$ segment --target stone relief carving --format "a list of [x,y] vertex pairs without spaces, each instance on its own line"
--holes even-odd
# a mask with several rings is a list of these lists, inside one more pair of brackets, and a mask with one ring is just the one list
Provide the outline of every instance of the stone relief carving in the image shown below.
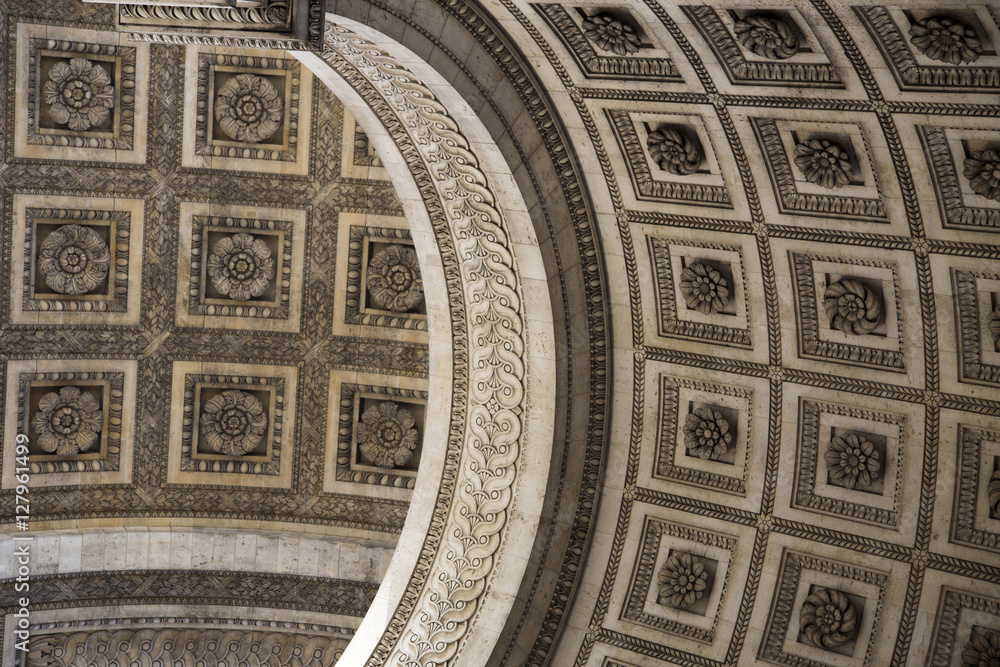
[[848,153],[841,147],[827,140],[810,140],[795,145],[794,154],[794,161],[808,181],[825,188],[831,189],[843,187],[849,183],[853,168]]
[[270,138],[281,126],[283,111],[283,102],[278,91],[272,83],[263,77],[251,74],[238,74],[224,83],[220,88],[215,98],[215,115],[225,133],[234,140],[249,143],[260,143]]
[[215,288],[224,293],[234,300],[247,300],[253,297],[259,297],[267,290],[274,275],[274,262],[271,251],[265,242],[247,233],[238,233],[219,240],[215,245],[207,263],[207,270]]
[[[984,358],[984,348],[989,348],[982,339],[984,334],[993,335],[990,326],[992,319],[986,323],[986,333],[981,325],[979,308],[980,296],[977,281],[981,279],[992,280],[1000,280],[1000,273],[972,272],[956,269],[952,271],[953,288],[957,307],[958,332],[956,341],[961,351],[961,379],[975,382],[1000,383],[1000,366],[989,362],[988,358]],[[994,350],[998,344],[994,338]]]
[[734,27],[737,39],[747,50],[759,56],[774,60],[783,60],[794,56],[799,50],[799,40],[794,29],[786,22],[778,18],[765,15],[750,15],[735,22]]
[[165,629],[142,629],[100,630],[32,636],[25,667],[88,667],[94,665],[252,665],[256,667],[284,667],[288,665],[303,667],[332,667],[342,654],[346,643],[343,638],[257,631],[202,628],[169,628]]
[[961,654],[963,667],[994,667],[1000,664],[1000,632],[989,630],[980,630],[975,632],[965,646]]
[[725,454],[732,441],[731,426],[726,418],[719,412],[710,408],[698,408],[687,415],[683,429],[686,447],[688,455],[708,459],[717,460]]
[[982,44],[975,30],[957,19],[946,16],[937,16],[923,19],[911,25],[909,30],[910,40],[913,45],[929,58],[954,65],[976,61],[983,51]]
[[706,314],[721,312],[729,302],[729,284],[727,279],[718,271],[707,264],[696,262],[685,267],[681,274],[680,288],[688,308]]
[[[1000,210],[988,208],[980,208],[967,205],[964,201],[964,195],[959,181],[960,177],[943,127],[918,127],[931,168],[935,174],[934,185],[944,218],[945,227],[963,226],[988,230],[1000,228]],[[968,179],[983,177],[982,185],[989,186],[992,177],[979,171],[986,162],[980,158],[972,166]],[[969,155],[963,159],[968,160]]]
[[800,613],[800,630],[808,642],[819,648],[830,649],[844,645],[856,636],[859,626],[859,614],[852,600],[844,592],[829,588],[819,588],[808,596],[802,606]]
[[634,27],[625,22],[607,14],[602,13],[587,17],[583,22],[583,31],[587,38],[603,50],[611,52],[621,56],[637,53],[641,43]]
[[990,517],[1000,519],[1000,470],[995,470],[992,475],[987,487],[987,494],[989,505]]
[[43,89],[43,98],[49,106],[49,113],[57,123],[68,125],[73,131],[86,131],[93,127],[102,125],[110,118],[111,110],[114,105],[114,88],[109,74],[101,65],[84,58],[73,58],[66,62],[58,62],[50,69],[49,78]]
[[77,295],[85,294],[94,290],[106,279],[110,268],[111,257],[107,242],[92,228],[74,224],[61,226],[50,234],[42,243],[39,250],[38,267],[44,277],[46,282],[53,290],[62,294]]
[[424,298],[416,252],[410,247],[394,244],[377,251],[369,262],[367,277],[367,286],[371,297],[380,307],[397,312],[405,312],[418,306]]
[[647,146],[651,158],[661,169],[675,175],[684,176],[696,173],[704,161],[698,143],[679,130],[671,127],[661,127],[647,134]]
[[[406,311],[394,311],[388,309],[375,299],[368,279],[381,285],[385,283],[384,277],[372,278],[369,270],[364,270],[365,256],[372,257],[379,252],[375,249],[384,244],[411,247],[412,236],[407,229],[381,226],[350,225],[346,246],[347,288],[345,298],[345,323],[400,329],[427,331],[427,316],[420,312],[423,298],[418,265],[416,269],[414,288],[421,290],[421,299]],[[387,288],[386,295],[396,297],[396,291]],[[405,274],[411,270],[404,265],[399,267]]]
[[[1000,546],[1000,533],[981,521],[985,517],[1000,518],[1000,470],[993,470],[987,479],[983,480],[981,467],[986,463],[982,450],[989,442],[1000,442],[1000,432],[983,430],[959,424],[958,433],[959,465],[956,471],[955,494],[951,531],[951,541],[984,549],[997,550]],[[988,504],[985,508],[983,500]],[[984,480],[986,488],[982,487]]]
[[659,587],[659,600],[666,605],[679,608],[688,607],[704,596],[707,588],[707,573],[704,565],[698,557],[687,553],[681,553],[670,556],[662,567],[658,575]]
[[855,433],[846,433],[832,438],[824,455],[831,479],[837,484],[852,489],[866,489],[878,478],[881,468],[879,456],[872,443]]
[[90,449],[98,440],[103,424],[103,413],[97,398],[75,386],[65,386],[54,392],[47,393],[40,399],[38,408],[31,420],[32,428],[37,437],[39,446],[46,452],[53,452],[60,456],[71,456]]
[[824,293],[824,310],[831,327],[852,335],[869,335],[883,322],[883,304],[878,294],[860,281],[848,278],[829,283]]
[[964,174],[974,192],[989,199],[1000,201],[1000,154],[991,150],[975,150],[964,162]]
[[213,397],[204,404],[201,416],[201,429],[210,447],[218,453],[233,456],[241,456],[254,450],[263,440],[268,422],[263,406],[255,396],[246,392],[237,390],[227,390]]
[[381,159],[376,152],[368,137],[359,124],[355,122],[354,137],[353,163],[357,166],[372,167],[383,167]]
[[378,466],[392,468],[406,464],[412,458],[417,442],[418,431],[414,428],[415,422],[414,417],[409,411],[390,401],[370,406],[365,410],[357,427],[357,434],[360,450],[367,460]]

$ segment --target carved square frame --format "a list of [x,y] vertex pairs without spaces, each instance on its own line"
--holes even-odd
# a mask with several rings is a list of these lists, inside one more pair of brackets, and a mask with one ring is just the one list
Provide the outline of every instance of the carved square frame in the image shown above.
[[[902,290],[897,263],[889,260],[870,260],[802,253],[789,253],[798,331],[798,353],[800,357],[821,359],[841,363],[849,363],[905,373],[904,334],[904,322],[900,311]],[[830,330],[825,321],[826,317],[822,302],[822,295],[827,285],[825,275],[833,270],[840,271],[846,277],[863,278],[870,282],[877,281],[882,289],[886,334],[879,338],[886,341],[878,345],[861,343],[864,338]],[[857,342],[850,341],[851,337],[861,339]]]
[[[573,57],[586,79],[650,80],[683,83],[683,79],[667,53],[656,45],[640,47],[640,53],[626,56],[607,53],[596,47],[584,34],[580,20],[571,14],[584,4],[532,3],[533,7],[551,27]],[[621,14],[627,14],[640,28],[647,37],[662,26],[652,30],[625,5],[599,5],[603,9],[609,9]]]
[[[771,605],[771,609],[757,658],[767,662],[798,667],[820,667],[833,664],[843,667],[851,667],[874,664],[872,657],[878,643],[880,631],[885,624],[877,624],[876,619],[882,618],[889,585],[893,578],[891,573],[870,569],[785,548],[781,553],[776,585]],[[865,601],[852,655],[848,656],[812,646],[798,640],[799,616],[802,604],[813,586],[831,588]]]
[[[863,124],[831,123],[763,117],[749,117],[748,121],[759,146],[772,188],[779,214],[826,218],[837,218],[853,221],[885,224],[890,222],[884,199],[882,186],[878,179],[868,138]],[[826,189],[808,182],[794,163],[795,140],[792,133],[801,133],[818,138],[835,137],[842,148],[844,138],[850,142],[849,150],[854,156],[853,162],[860,171],[862,182],[834,189]]]
[[1000,385],[1000,355],[988,329],[989,319],[993,309],[993,295],[1000,293],[1000,265],[995,264],[991,267],[982,262],[981,268],[988,270],[971,271],[953,268],[951,274],[956,306],[957,330],[955,334],[959,358],[958,370],[962,381],[972,383],[996,386]]
[[[1000,57],[984,57],[985,63],[954,66],[932,60],[913,48],[906,36],[910,23],[902,9],[932,9],[928,6],[918,7],[854,6],[854,11],[880,51],[900,91],[992,93],[1000,92]],[[998,39],[1000,32],[995,18],[991,17],[988,12],[977,12],[977,18],[985,25],[993,24],[991,31],[994,48],[999,48]],[[934,5],[933,9],[938,10],[941,5]]]
[[[631,185],[637,199],[651,202],[668,203],[677,203],[718,208],[733,208],[733,202],[712,139],[712,135],[706,127],[702,116],[682,114],[668,114],[620,109],[604,109],[607,119],[621,152]],[[683,128],[698,138],[704,163],[702,170],[689,176],[676,176],[660,169],[653,161],[646,146],[647,126],[663,124]]]
[[[180,202],[179,260],[176,299],[176,325],[180,327],[214,327],[230,329],[250,329],[291,333],[299,331],[300,325],[307,222],[307,212],[303,210],[223,205],[191,202]],[[221,232],[227,234],[245,233],[276,236],[280,252],[274,259],[274,278],[276,293],[274,301],[232,301],[224,298],[212,299],[207,296],[207,262],[211,254],[208,232]]]
[[[146,137],[149,45],[140,43],[128,42],[123,33],[82,30],[52,25],[18,23],[16,29],[16,79],[12,113],[14,118],[13,151],[16,158],[58,160],[81,162],[143,163],[146,158]],[[110,132],[44,129],[39,126],[41,110],[41,57],[97,59],[109,67],[115,90],[115,101],[111,111],[112,127]]]
[[[350,112],[345,108],[342,113],[342,122],[341,177],[352,179],[390,181],[388,174],[374,148],[373,143]],[[366,152],[363,156],[359,154],[360,148],[359,144],[364,144]]]
[[959,423],[957,427],[957,454],[955,462],[956,475],[949,538],[951,542],[976,548],[989,550],[1000,554],[1000,517],[990,516],[987,488],[994,470],[993,461],[1000,456],[1000,430],[991,430],[975,426]]
[[101,484],[125,484],[131,481],[136,412],[138,363],[133,360],[111,359],[52,359],[48,360],[11,360],[7,362],[2,474],[0,478],[0,488],[11,489],[17,485],[14,462],[17,435],[25,434],[32,443],[36,437],[30,426],[31,414],[26,414],[31,387],[51,387],[54,392],[64,386],[98,387],[102,395],[103,424],[99,444],[89,451],[73,457],[30,454],[29,461],[32,486],[77,486]]
[[741,7],[699,5],[683,5],[681,9],[704,38],[715,55],[731,84],[741,86],[751,85],[843,89],[844,85],[839,76],[836,67],[831,64],[812,33],[808,21],[796,10],[782,7],[795,27],[806,39],[810,51],[807,55],[799,53],[786,60],[768,60],[747,52],[736,39],[731,19],[725,13],[730,10],[745,9]]
[[[310,166],[309,152],[312,111],[313,76],[297,59],[284,56],[282,52],[266,51],[250,56],[222,51],[211,51],[190,44],[186,47],[185,70],[185,100],[193,101],[183,106],[182,166],[191,168],[257,172],[299,176],[308,175]],[[253,144],[227,140],[221,143],[211,137],[213,133],[216,72],[247,73],[269,76],[284,76],[285,82],[283,120],[283,140],[280,146],[265,143]]]
[[917,130],[927,161],[941,216],[941,224],[944,229],[951,229],[984,232],[1000,232],[1000,203],[973,192],[963,172],[965,159],[969,156],[965,143],[973,142],[977,149],[1000,148],[1000,132],[990,132],[979,129],[946,127],[918,126]]
[[[172,384],[170,426],[168,437],[168,454],[167,483],[174,485],[212,485],[245,486],[288,489],[292,487],[296,418],[297,369],[293,366],[211,363],[191,361],[174,361],[172,368]],[[263,457],[251,454],[237,457],[200,455],[195,451],[200,413],[197,403],[200,388],[269,391],[271,401],[269,413],[267,455]]]
[[[144,201],[136,199],[15,194],[8,214],[12,216],[11,256],[24,258],[21,262],[11,262],[11,323],[26,325],[58,324],[63,325],[138,325],[141,317],[141,289],[142,243],[144,227]],[[111,264],[108,277],[108,293],[104,295],[65,295],[53,294],[37,299],[34,294],[34,282],[37,278],[37,235],[36,223],[39,219],[45,224],[76,224],[87,227],[103,226],[108,229]]]
[[[658,319],[658,332],[660,336],[703,339],[720,344],[749,348],[753,346],[750,331],[750,303],[746,296],[747,282],[742,247],[734,245],[698,243],[649,235],[647,239],[652,260]],[[731,296],[736,312],[732,314],[704,314],[688,309],[680,292],[681,273],[684,268],[678,265],[683,261],[696,258],[720,264],[728,264],[731,275]],[[735,326],[724,326],[731,321]]]
[[[738,540],[733,536],[696,528],[646,515],[639,544],[640,548],[626,598],[621,611],[621,619],[641,624],[663,632],[684,637],[705,644],[713,643],[719,620],[718,610],[724,605],[732,569],[731,565]],[[705,613],[701,614],[657,603],[657,579],[660,571],[672,552],[684,553],[715,561],[716,567]]]
[[[937,597],[938,610],[931,635],[930,644],[926,653],[928,667],[947,667],[958,664],[964,664],[960,657],[965,645],[971,638],[973,630],[984,629],[1000,632],[1000,599],[969,590],[964,586],[974,586],[978,582],[964,581],[948,583],[964,585],[962,589],[948,584],[940,586]],[[980,586],[977,590],[982,591],[984,587]]]
[[[413,470],[384,468],[356,461],[357,451],[357,426],[360,419],[360,405],[362,397],[378,401],[392,400],[404,407],[417,405],[426,406],[428,395],[425,379],[352,372],[336,369],[331,371],[327,420],[327,435],[323,489],[323,493],[354,493],[371,494],[373,487],[381,487],[380,497],[408,500],[415,485],[417,472]],[[424,424],[418,423],[416,427],[421,441],[424,434]],[[423,445],[419,441],[415,453],[418,458]]]

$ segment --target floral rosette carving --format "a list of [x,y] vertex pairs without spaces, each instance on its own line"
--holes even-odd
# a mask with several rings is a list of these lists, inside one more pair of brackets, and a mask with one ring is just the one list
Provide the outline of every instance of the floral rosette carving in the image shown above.
[[265,242],[246,233],[239,233],[229,237],[224,237],[217,242],[208,260],[207,269],[214,286],[230,298],[236,300],[245,300],[262,295],[267,290],[274,275],[274,262],[271,256],[271,251]]
[[1000,202],[1000,153],[990,150],[975,150],[970,157],[965,158],[963,173],[968,180],[973,191],[982,196]]
[[990,514],[994,518],[1000,518],[1000,469],[993,472],[987,487],[987,492]]
[[684,268],[681,274],[680,290],[689,309],[698,311],[705,315],[721,312],[729,302],[729,290],[728,281],[721,273],[710,266],[703,263],[692,263]]
[[283,103],[278,91],[272,83],[263,77],[251,74],[239,74],[225,82],[219,89],[215,101],[215,115],[223,131],[234,140],[247,143],[259,143],[271,137],[281,126],[283,111]]
[[860,619],[854,604],[847,595],[840,591],[827,588],[820,588],[808,596],[802,606],[800,614],[800,624],[801,632],[810,643],[820,648],[829,649],[841,646],[853,639],[857,632]]
[[840,147],[826,140],[809,140],[802,143],[797,144],[794,150],[794,161],[809,182],[828,189],[833,189],[843,187],[849,183],[853,168],[848,153]]
[[622,56],[637,53],[641,43],[634,27],[607,14],[596,14],[583,20],[583,31],[586,37],[601,49]]
[[114,103],[114,90],[110,75],[101,65],[83,58],[73,58],[69,62],[61,61],[52,66],[49,72],[49,78],[42,90],[42,95],[52,119],[61,124],[68,125],[72,131],[85,131],[103,124],[109,119]]
[[879,295],[859,281],[846,278],[829,284],[824,294],[824,308],[830,325],[846,334],[859,335],[869,334],[881,324],[883,316],[883,306]]
[[96,289],[107,276],[110,268],[111,258],[109,247],[103,238],[92,228],[71,224],[61,226],[49,234],[40,246],[38,267],[51,289],[62,294],[79,295],[88,293]]
[[838,485],[851,489],[865,489],[878,479],[881,468],[878,453],[870,442],[854,433],[849,433],[832,438],[824,455],[831,479]]
[[710,408],[697,408],[686,416],[685,423],[683,429],[685,444],[689,455],[696,456],[705,459],[717,460],[725,454],[732,441],[732,436],[729,423],[721,413]]
[[782,60],[794,56],[799,50],[799,40],[793,28],[786,22],[780,19],[763,15],[751,15],[737,21],[734,26],[737,39],[747,50],[761,57],[776,60]]
[[232,456],[242,456],[254,450],[263,440],[268,422],[268,418],[260,401],[250,393],[238,390],[226,390],[212,398],[204,404],[201,415],[201,430],[209,446],[217,453]]
[[689,607],[703,597],[707,586],[707,572],[701,559],[686,553],[671,555],[662,567],[658,575],[659,587],[659,598],[663,603],[676,608]]
[[954,65],[976,61],[984,50],[975,30],[961,21],[948,17],[928,17],[913,24],[909,30],[910,40],[913,45],[929,58]]
[[414,427],[415,421],[411,413],[393,402],[385,402],[367,407],[358,425],[357,436],[360,449],[365,459],[379,467],[392,468],[404,465],[412,458],[417,442],[418,433]]
[[394,244],[384,248],[375,253],[368,266],[367,279],[368,290],[372,298],[380,307],[397,312],[404,312],[416,307],[423,301],[424,297],[420,279],[420,272],[416,254],[412,248]]
[[978,630],[965,646],[961,655],[963,667],[995,667],[1000,665],[1000,632],[989,630]]
[[669,127],[663,127],[649,133],[647,140],[647,147],[653,161],[663,170],[676,175],[686,176],[697,172],[703,161],[701,152],[695,142],[677,130]]
[[38,409],[30,422],[37,436],[38,445],[46,452],[53,452],[60,456],[72,456],[88,450],[96,443],[103,425],[103,415],[98,400],[91,394],[73,386],[64,386],[59,391],[45,394],[39,402]]

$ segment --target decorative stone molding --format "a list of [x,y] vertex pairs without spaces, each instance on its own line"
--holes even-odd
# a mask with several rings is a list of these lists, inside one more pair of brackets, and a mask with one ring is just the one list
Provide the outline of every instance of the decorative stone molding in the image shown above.
[[259,330],[292,332],[300,330],[307,215],[303,210],[258,207],[239,207],[189,202],[180,202],[180,218],[178,282],[176,297],[176,325],[184,327],[252,328]]
[[636,564],[622,612],[622,619],[703,644],[713,644],[719,620],[718,609],[726,603],[732,562],[739,541],[732,536],[696,528],[646,515],[644,519],[639,551],[636,555]]
[[342,115],[343,137],[341,149],[341,175],[346,178],[369,180],[389,181],[389,177],[381,159],[375,150],[374,145],[370,138],[353,116],[345,109]]
[[[29,450],[28,465],[33,485],[46,486],[125,483],[130,480],[131,471],[136,392],[136,362],[120,360],[84,360],[26,361],[15,360],[7,363],[7,386],[3,452],[13,462],[16,434],[27,434]],[[3,466],[2,489],[14,488],[17,484],[13,465]]]
[[129,163],[145,163],[148,69],[148,45],[121,45],[117,32],[97,32],[56,26],[19,23],[16,30],[17,40],[16,98],[14,106],[14,153],[19,158]]
[[[648,43],[644,37],[648,33],[626,6],[607,7],[614,10],[615,16],[609,17],[611,21],[624,25],[618,15],[627,16],[633,24],[630,36],[623,30],[622,35],[615,43],[621,43],[623,53],[613,49],[604,49],[588,35],[588,21],[595,26],[589,29],[592,34],[600,34],[607,24],[601,13],[588,8],[557,3],[533,3],[532,7],[546,20],[571,53],[585,77],[595,79],[644,79],[679,82],[683,81],[674,64],[665,52]],[[597,24],[598,20],[602,26],[600,30]]]
[[980,590],[974,592],[947,585],[941,587],[939,594],[939,606],[928,654],[927,666],[932,667],[948,667],[952,665],[971,666],[989,665],[989,660],[981,660],[984,654],[995,659],[1000,653],[996,649],[1000,632],[1000,600],[983,594]]
[[733,205],[724,179],[718,169],[705,132],[700,120],[693,117],[670,116],[636,113],[624,110],[606,109],[606,114],[624,157],[624,161],[637,198],[668,203],[681,203],[729,208]]
[[861,125],[839,124],[835,126],[797,121],[789,121],[758,117],[748,119],[760,145],[780,213],[830,218],[834,217],[871,222],[887,223],[888,217],[879,183],[872,166],[868,142]]
[[851,260],[843,257],[829,257],[804,253],[790,253],[794,291],[796,296],[799,349],[799,356],[824,359],[836,362],[884,368],[901,372],[905,371],[900,306],[897,295],[901,294],[898,264],[890,261]]
[[[977,384],[1000,385],[1000,356],[998,352],[996,339],[991,330],[992,314],[996,307],[994,294],[1000,293],[1000,272],[984,271],[969,271],[954,267],[951,272],[953,293],[956,301],[956,343],[958,347],[960,380]],[[983,269],[994,268],[983,265]]]
[[311,141],[313,75],[294,58],[285,57],[279,52],[265,52],[254,56],[204,50],[188,45],[186,52],[185,96],[197,102],[184,106],[184,129],[182,164],[186,167],[204,169],[251,170],[269,173],[308,175],[310,166],[308,147]]
[[64,197],[15,193],[10,218],[12,225],[12,254],[24,261],[11,263],[12,324],[137,324],[140,316],[139,285],[140,281],[144,211],[144,201],[119,198]]
[[1000,516],[997,512],[995,499],[997,495],[995,480],[997,466],[994,462],[1000,455],[1000,432],[969,426],[959,423],[957,431],[957,449],[955,490],[950,529],[950,541],[956,543],[1000,553]]
[[733,10],[719,9],[706,5],[680,7],[708,43],[731,83],[737,85],[757,85],[798,87],[839,88],[844,87],[835,67],[823,59],[819,61],[809,56],[823,56],[822,52],[814,54],[796,34],[806,32],[797,13],[781,10],[769,10],[764,21],[783,23],[785,30],[795,33],[796,49],[774,46],[774,53],[784,55],[783,59],[771,59],[744,45],[744,39],[756,45],[751,14],[742,18]]
[[[982,138],[983,132],[940,127],[918,126],[917,131],[923,146],[940,209],[943,227],[989,232],[1000,230],[1000,208],[989,195],[994,193],[991,176],[982,174],[980,168],[990,161],[981,159],[986,157],[982,151],[969,151],[965,142],[972,137]],[[971,182],[982,176],[979,192]],[[994,141],[1000,142],[1000,138],[991,136]],[[980,152],[980,158],[975,157],[976,152]]]
[[[1000,62],[995,58],[980,58],[977,53],[982,49],[978,34],[973,42],[968,33],[969,27],[964,20],[949,18],[950,25],[945,27],[941,15],[915,20],[911,13],[895,7],[875,6],[869,7],[855,6],[854,11],[879,47],[899,88],[905,91],[938,91],[983,93],[1000,90]],[[943,36],[949,41],[948,47],[943,43],[941,30],[962,25],[961,39],[965,48],[954,48],[956,34]],[[986,21],[994,21],[984,9],[982,19]]]
[[745,294],[746,281],[742,248],[737,246],[680,242],[649,236],[648,241],[654,277],[659,330],[661,336],[701,339],[729,346],[748,347],[752,346],[749,328],[749,307]]
[[87,2],[117,4],[116,24],[123,30],[131,32],[133,38],[155,42],[204,44],[218,46],[296,50],[322,50],[325,17],[322,0],[201,0],[133,2],[129,0],[83,0]]
[[260,365],[245,365],[175,361],[173,365],[172,405],[184,407],[171,414],[166,476],[168,484],[232,485],[239,486],[253,485],[270,488],[290,488],[293,480],[292,468],[296,413],[297,371],[295,367]]
[[341,638],[239,630],[151,628],[147,629],[95,630],[68,633],[36,635],[31,639],[25,667],[84,667],[103,661],[108,665],[159,664],[258,664],[262,667],[278,667],[298,663],[306,667],[332,667],[342,654],[345,643]]

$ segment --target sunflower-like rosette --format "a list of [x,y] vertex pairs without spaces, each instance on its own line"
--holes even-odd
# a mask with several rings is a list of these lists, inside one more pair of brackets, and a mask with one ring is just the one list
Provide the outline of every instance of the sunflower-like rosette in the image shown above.
[[965,646],[962,653],[962,667],[1000,667],[1000,632],[989,630],[977,630]]
[[225,82],[219,89],[215,101],[215,116],[223,131],[233,140],[248,143],[260,143],[271,137],[280,128],[283,114],[283,103],[278,91],[272,83],[263,77],[251,74],[239,74]]
[[847,433],[832,438],[824,455],[830,476],[834,483],[849,489],[865,489],[878,479],[881,469],[881,464],[878,453],[871,442],[854,433]]
[[747,50],[759,56],[773,60],[783,60],[794,56],[799,50],[799,39],[794,29],[786,22],[780,19],[763,15],[751,15],[737,21],[734,26],[737,39]]
[[269,420],[263,406],[257,398],[251,394],[240,390],[226,390],[212,398],[204,404],[201,415],[201,430],[209,446],[217,453],[232,456],[242,456],[255,449],[263,441]]
[[909,32],[911,43],[927,57],[953,65],[972,62],[978,59],[983,50],[982,44],[975,30],[961,21],[947,17],[928,17],[911,25]]
[[704,160],[697,144],[678,130],[668,127],[662,127],[649,133],[647,140],[647,147],[652,160],[663,170],[672,174],[684,176],[697,172]]
[[810,140],[797,144],[794,150],[794,161],[805,177],[807,181],[824,188],[831,189],[839,188],[849,184],[853,169],[849,155],[844,149],[826,140]]
[[683,429],[685,445],[689,455],[705,459],[719,460],[726,453],[732,441],[732,436],[729,423],[721,413],[710,408],[704,407],[695,409],[686,416]]
[[420,272],[416,254],[412,248],[394,244],[386,247],[374,254],[368,266],[367,283],[369,293],[378,306],[397,312],[405,312],[420,305],[424,298],[420,277]]
[[877,293],[859,281],[845,278],[830,284],[824,294],[824,309],[831,327],[847,334],[864,335],[872,333],[883,321],[883,307],[881,299]]
[[42,90],[42,96],[54,121],[67,126],[73,131],[86,131],[102,125],[109,119],[114,103],[114,90],[110,76],[103,66],[83,58],[73,58],[69,62],[61,61],[52,66],[49,72],[49,78]]
[[246,233],[239,233],[229,237],[224,237],[216,243],[208,260],[208,273],[216,289],[235,300],[245,300],[262,295],[267,290],[274,275],[274,262],[271,256],[271,251],[265,242]]
[[622,56],[637,53],[641,43],[638,35],[633,27],[607,14],[596,14],[583,20],[583,31],[585,36],[598,47],[606,51]]
[[107,276],[110,268],[111,258],[109,247],[103,238],[91,228],[73,224],[61,226],[49,234],[40,245],[38,267],[51,289],[61,294],[80,295],[88,293],[96,289]]
[[688,308],[706,314],[721,312],[728,305],[730,292],[728,281],[720,272],[708,265],[700,262],[690,264],[684,268],[681,274],[680,289]]
[[843,645],[852,640],[858,631],[860,617],[854,604],[846,594],[838,590],[820,587],[807,597],[801,608],[800,617],[800,628],[807,641],[819,648],[832,649]]
[[706,591],[708,574],[702,561],[698,557],[683,553],[671,555],[661,568],[658,576],[659,588],[659,600],[665,604],[677,608],[684,608],[692,605],[703,597]]
[[418,433],[415,427],[415,419],[411,413],[394,402],[385,402],[367,407],[358,425],[357,434],[358,443],[363,457],[371,463],[379,467],[392,468],[404,465],[412,458],[417,442]]
[[964,160],[963,174],[969,181],[970,186],[975,193],[992,200],[1000,201],[1000,153],[990,150],[974,150],[971,155]]
[[45,394],[39,402],[38,408],[31,420],[31,425],[37,437],[38,445],[45,451],[61,456],[72,456],[89,450],[97,441],[103,425],[103,415],[98,400],[91,394],[73,386],[64,386],[57,391]]

